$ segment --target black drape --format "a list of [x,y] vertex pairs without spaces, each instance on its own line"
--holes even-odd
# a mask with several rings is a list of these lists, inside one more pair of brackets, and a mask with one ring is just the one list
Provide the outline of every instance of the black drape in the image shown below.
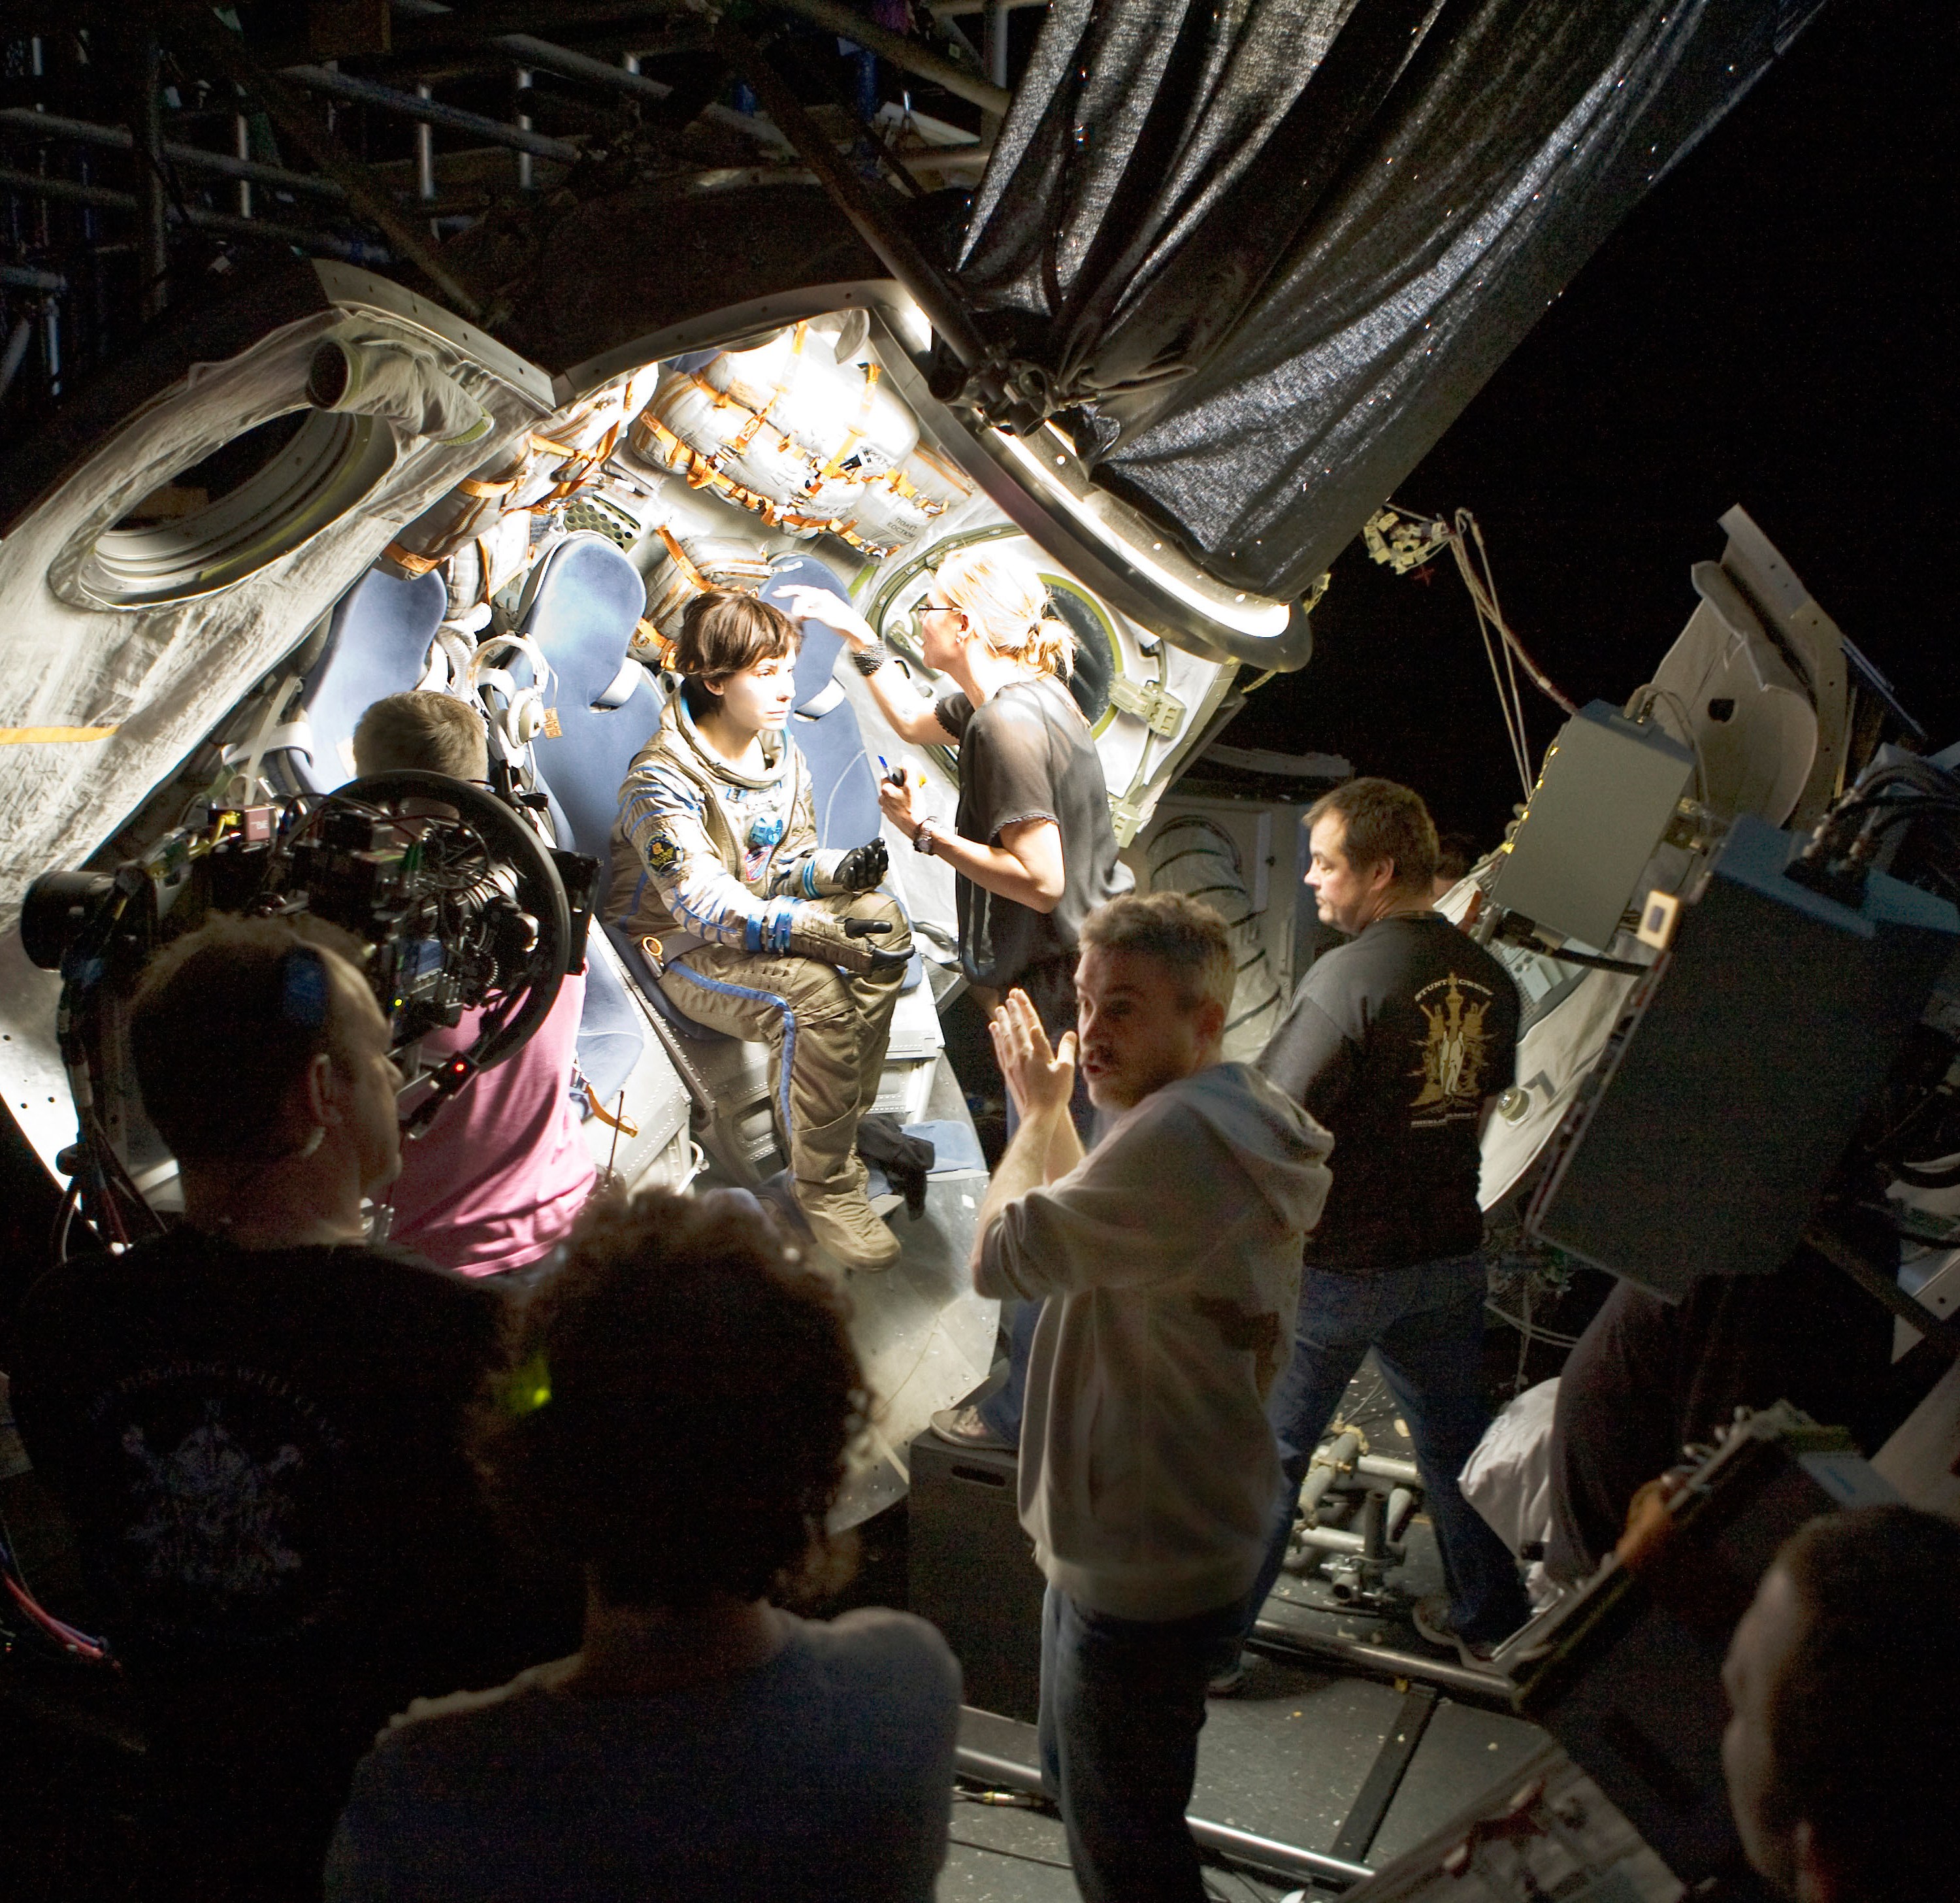
[[1301,592],[1434,442],[1622,216],[1765,70],[1822,0],[1054,0],[975,203],[959,277],[1022,355],[1046,369],[1101,481],[1179,528],[1192,553],[1222,579],[1271,595]]

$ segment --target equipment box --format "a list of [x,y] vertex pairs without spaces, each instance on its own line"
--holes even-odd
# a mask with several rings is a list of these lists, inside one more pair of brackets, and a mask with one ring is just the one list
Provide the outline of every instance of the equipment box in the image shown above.
[[1031,1724],[1037,1718],[1043,1580],[1017,1516],[1017,1456],[1010,1452],[956,1449],[927,1430],[910,1445],[909,1608],[940,1628],[962,1665],[967,1705]]

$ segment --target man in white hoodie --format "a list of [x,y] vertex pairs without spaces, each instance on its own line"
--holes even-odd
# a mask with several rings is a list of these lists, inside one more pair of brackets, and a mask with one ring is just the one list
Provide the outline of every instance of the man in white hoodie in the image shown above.
[[[1021,1120],[983,1207],[973,1260],[981,1293],[1046,1300],[1031,1353],[1020,1464],[1020,1512],[1048,1583],[1043,1630],[1040,1734],[1044,1778],[1061,1806],[1078,1886],[1087,1903],[1200,1903],[1204,1895],[1195,1847],[1185,1825],[1209,1678],[1231,1661],[1281,1484],[1278,1454],[1264,1405],[1292,1339],[1303,1238],[1317,1219],[1329,1182],[1327,1136],[1301,1109],[1246,1065],[1220,1061],[1236,963],[1224,923],[1210,909],[1173,893],[1118,897],[1088,916],[1076,978],[1079,1026],[1053,1050],[1027,998],[1015,991],[992,1022],[995,1050]],[[1112,1119],[1086,1158],[1067,1114],[1078,1048],[1092,1102]]]

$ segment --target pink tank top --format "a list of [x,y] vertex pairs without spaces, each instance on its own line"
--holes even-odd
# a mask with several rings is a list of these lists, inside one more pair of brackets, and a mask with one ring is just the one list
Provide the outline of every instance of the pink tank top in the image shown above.
[[[546,1021],[513,1057],[476,1076],[420,1137],[403,1142],[403,1169],[392,1194],[396,1216],[388,1239],[444,1267],[479,1277],[523,1267],[548,1254],[568,1233],[591,1190],[597,1173],[568,1086],[587,983],[582,973],[567,975]],[[434,1058],[467,1048],[477,1035],[478,1013],[469,1011],[453,1029],[434,1033],[424,1041],[425,1054]]]

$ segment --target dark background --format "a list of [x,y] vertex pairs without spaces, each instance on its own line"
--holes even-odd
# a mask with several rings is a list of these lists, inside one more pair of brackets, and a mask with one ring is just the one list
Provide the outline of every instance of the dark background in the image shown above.
[[[1960,737],[1960,660],[1955,653],[1949,542],[1960,509],[1952,480],[1952,306],[1954,193],[1954,11],[1887,0],[1832,0],[1782,59],[1607,242],[1398,492],[1396,499],[1426,515],[1469,507],[1482,523],[1507,619],[1568,696],[1621,702],[1648,677],[1694,607],[1688,567],[1721,553],[1718,516],[1740,502],[1849,638],[1888,676],[1936,747]],[[1520,792],[1469,601],[1446,550],[1427,582],[1374,566],[1357,543],[1342,554],[1314,622],[1317,651],[1306,669],[1262,687],[1224,736],[1233,745],[1333,752],[1422,791],[1440,823],[1492,845]],[[1535,758],[1564,716],[1526,687]]]

